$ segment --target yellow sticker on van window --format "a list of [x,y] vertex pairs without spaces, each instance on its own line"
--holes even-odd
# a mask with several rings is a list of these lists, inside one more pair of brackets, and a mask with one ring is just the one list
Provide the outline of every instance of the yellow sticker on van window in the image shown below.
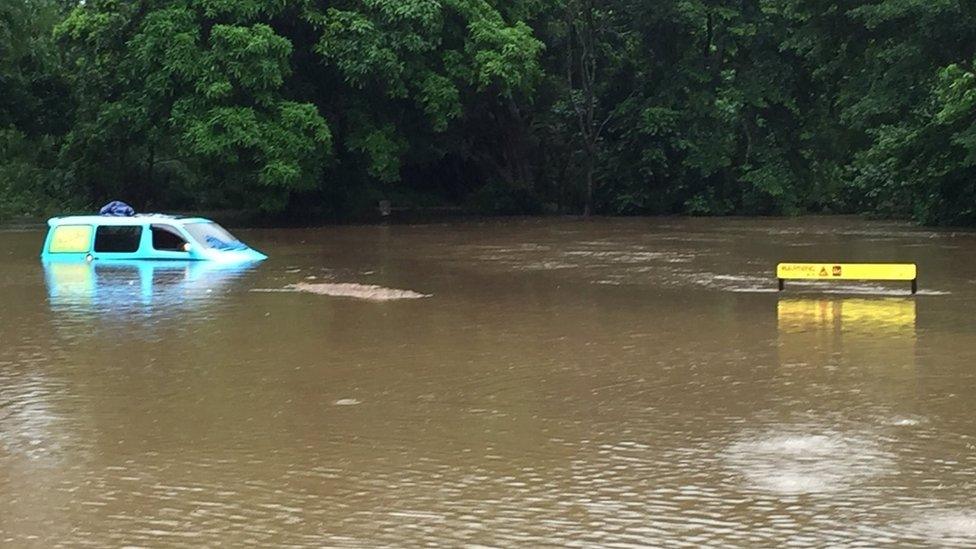
[[84,253],[89,251],[92,237],[93,228],[89,225],[62,225],[54,228],[49,248],[49,252],[54,253]]

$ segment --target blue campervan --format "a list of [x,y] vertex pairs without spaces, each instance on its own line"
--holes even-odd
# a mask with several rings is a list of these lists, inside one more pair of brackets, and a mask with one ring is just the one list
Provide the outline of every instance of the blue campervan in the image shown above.
[[181,217],[159,214],[143,214],[126,216],[94,215],[55,217],[48,221],[49,228],[40,257],[47,262],[113,260],[201,260],[234,263],[264,260],[267,256],[243,243],[219,225],[205,218],[193,217]]

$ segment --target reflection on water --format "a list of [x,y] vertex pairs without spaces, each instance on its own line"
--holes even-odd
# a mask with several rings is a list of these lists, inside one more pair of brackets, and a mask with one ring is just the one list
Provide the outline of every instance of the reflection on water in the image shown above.
[[842,298],[780,299],[777,304],[778,347],[780,363],[787,366],[802,364],[824,364],[826,369],[836,369],[844,366],[862,368],[884,368],[882,374],[887,376],[910,375],[914,367],[916,335],[916,300],[909,298],[878,298],[872,299]]
[[860,332],[889,335],[898,338],[911,334],[913,340],[916,320],[916,300],[912,298],[879,298],[875,299],[841,298],[811,298],[783,298],[777,302],[777,313],[778,327],[781,334],[786,334],[821,331]]
[[[903,225],[834,218],[793,220],[509,220],[489,223],[255,231],[244,238],[275,253],[254,270],[211,270],[208,263],[40,265],[36,253],[42,234],[0,232],[0,401],[0,545],[18,547],[87,546],[641,546],[974,546],[972,493],[976,485],[976,372],[976,336],[971,317],[976,259],[976,235],[919,231]],[[812,288],[775,293],[774,264],[805,250],[818,257],[918,262],[931,295],[821,295]],[[357,284],[356,289],[412,289],[430,297],[379,301],[297,291],[303,285]]]
[[163,309],[194,305],[197,300],[213,298],[237,279],[256,268],[256,263],[227,264],[207,261],[168,261],[135,260],[103,262],[45,262],[43,265],[50,306],[56,314],[86,313],[125,314],[146,310],[152,306]]
[[827,368],[839,368],[838,357],[851,366],[883,368],[886,376],[912,375],[915,363],[916,325],[916,300],[912,298],[786,298],[777,302],[778,347],[780,363],[788,366],[800,364],[825,364]]
[[976,536],[976,512],[968,510],[945,509],[934,512],[926,512],[917,520],[908,524],[903,530],[908,534],[919,533],[940,545],[947,545],[972,546]]
[[761,433],[752,433],[730,446],[726,457],[732,469],[742,477],[747,487],[760,493],[787,495],[830,493],[841,493],[873,480],[880,475],[890,473],[894,457],[880,445],[880,441],[875,437],[840,431],[822,431],[825,426],[802,424],[783,425]]
[[[808,392],[811,405],[833,393],[846,390],[850,399],[865,400],[861,387],[851,385],[850,374],[910,379],[914,376],[916,335],[916,300],[900,298],[862,298],[792,297],[779,299],[776,304],[778,362],[785,375],[798,378],[803,390]],[[797,418],[775,424],[759,432],[753,427],[747,428],[727,450],[727,461],[750,488],[777,494],[803,494],[847,492],[892,472],[895,457],[884,446],[879,426],[868,423],[849,426],[848,430],[838,431],[833,417],[827,422],[811,421],[807,412]],[[911,426],[907,418],[895,418],[888,424]]]

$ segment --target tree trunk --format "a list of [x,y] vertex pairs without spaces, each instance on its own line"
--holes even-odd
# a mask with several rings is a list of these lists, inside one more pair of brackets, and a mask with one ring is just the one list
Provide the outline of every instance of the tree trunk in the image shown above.
[[[583,216],[590,217],[593,209],[594,170],[601,132],[606,122],[600,123],[597,119],[597,104],[596,93],[597,77],[596,26],[593,0],[582,0],[567,4],[567,23],[570,33],[567,48],[567,83],[571,91],[579,89],[581,98],[572,100],[577,115],[580,136],[583,143],[585,182],[586,186]],[[577,72],[574,76],[574,67]]]
[[148,149],[147,165],[146,180],[143,186],[146,190],[145,193],[147,197],[146,202],[152,200],[155,189],[153,183],[156,159],[155,150],[155,143],[150,142]]
[[593,185],[594,159],[591,151],[587,151],[585,163],[586,195],[583,217],[589,218],[592,212],[593,206]]

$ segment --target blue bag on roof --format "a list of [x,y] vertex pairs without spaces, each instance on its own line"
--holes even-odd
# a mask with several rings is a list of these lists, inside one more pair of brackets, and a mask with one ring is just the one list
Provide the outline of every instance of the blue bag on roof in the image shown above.
[[125,217],[135,215],[135,210],[129,205],[121,201],[111,201],[102,207],[99,211],[99,215]]

